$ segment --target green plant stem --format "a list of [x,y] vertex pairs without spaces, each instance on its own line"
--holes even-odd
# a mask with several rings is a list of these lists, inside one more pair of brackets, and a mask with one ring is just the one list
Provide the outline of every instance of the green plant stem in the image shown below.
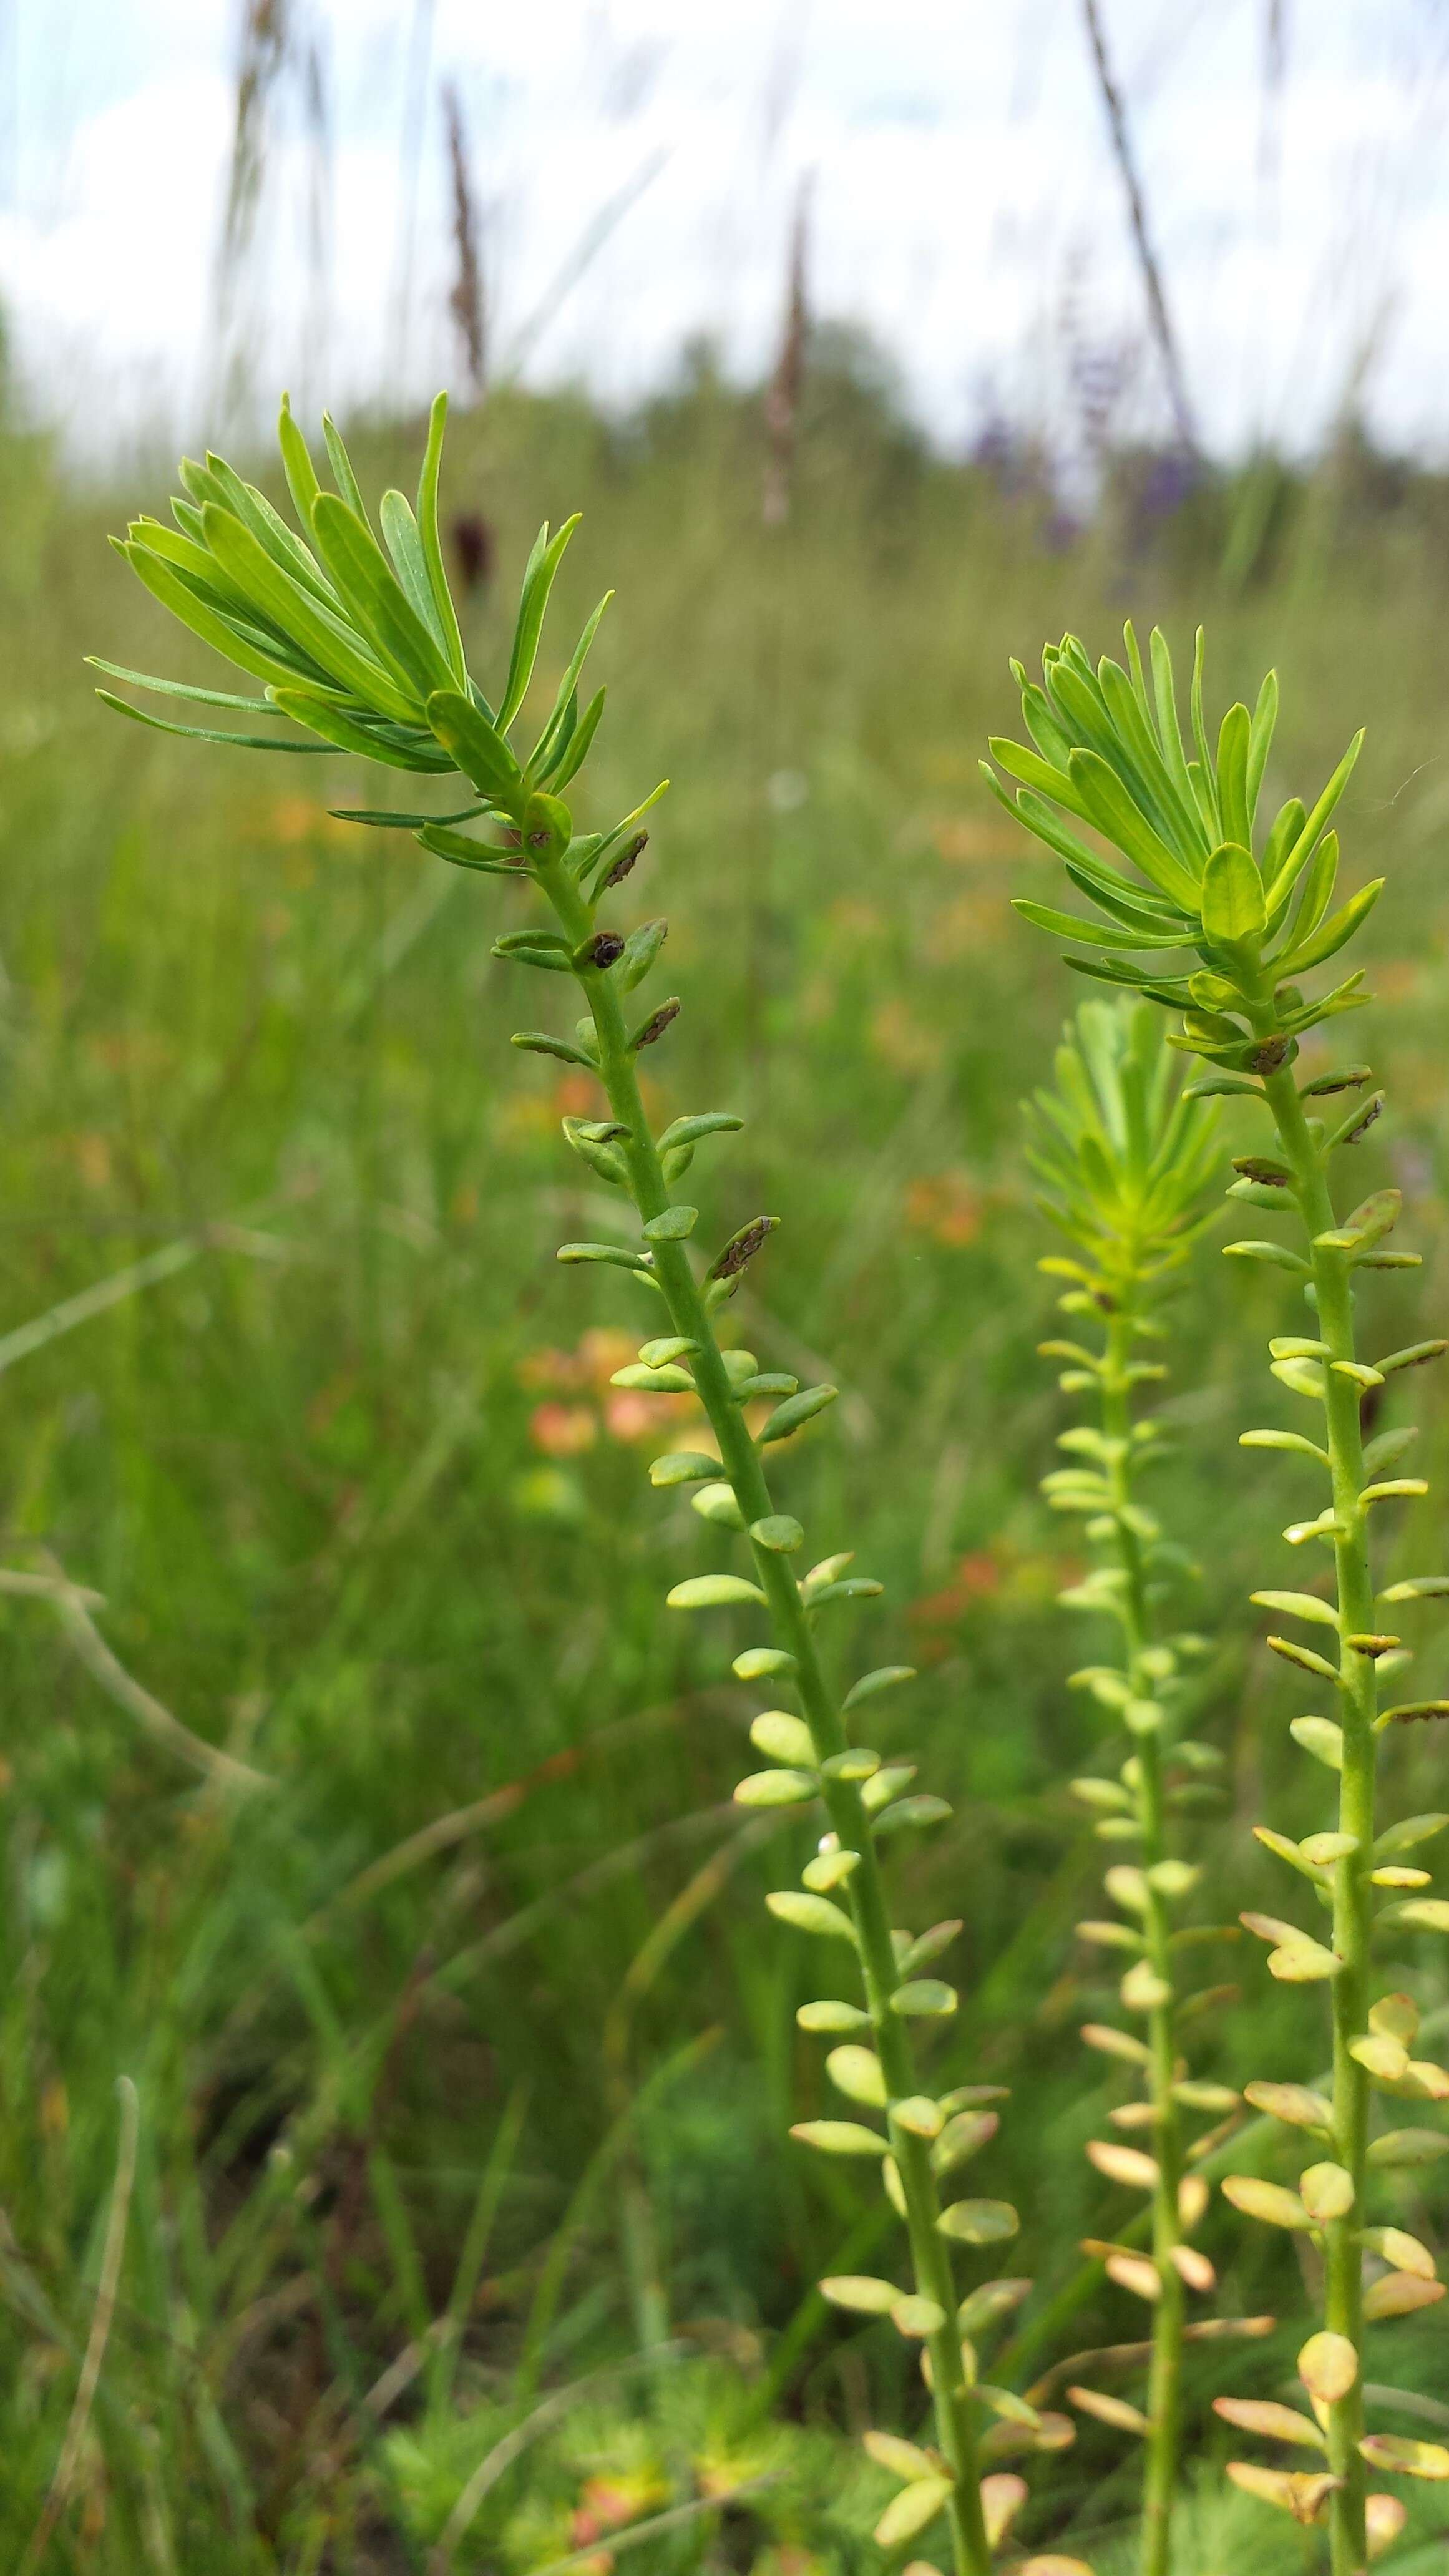
[[[1155,1866],[1167,1857],[1164,1770],[1160,1730],[1135,1738],[1137,1818],[1147,1890],[1144,1926],[1146,1957],[1163,1994],[1147,2013],[1154,2151],[1158,2172],[1152,2208],[1152,2252],[1161,2287],[1154,2309],[1147,2410],[1149,2421],[1140,2559],[1143,2576],[1165,2576],[1170,2562],[1172,2512],[1178,2472],[1185,2285],[1173,2259],[1182,2237],[1179,2199],[1184,2163],[1181,2115],[1173,2091],[1177,2075],[1174,1982],[1168,1902],[1151,1878]],[[1101,1386],[1101,1428],[1116,1448],[1110,1475],[1122,1585],[1120,1603],[1128,1681],[1134,1698],[1149,1702],[1156,1694],[1142,1659],[1152,1640],[1142,1544],[1124,1514],[1132,1501],[1131,1364],[1134,1337],[1131,1305],[1125,1302],[1109,1321]]]
[[[1375,1821],[1377,1684],[1374,1657],[1354,1651],[1348,1639],[1374,1631],[1374,1588],[1368,1559],[1359,1388],[1351,1377],[1335,1374],[1332,1362],[1356,1360],[1350,1256],[1318,1240],[1338,1224],[1321,1151],[1310,1129],[1292,1073],[1287,1066],[1265,1076],[1264,1085],[1308,1235],[1319,1337],[1330,1355],[1324,1363],[1327,1446],[1330,1460],[1339,1633],[1339,1693],[1343,1746],[1338,1828],[1355,1846],[1334,1867],[1333,1948],[1343,1965],[1332,1982],[1334,2154],[1353,2178],[1352,2210],[1326,2227],[1325,2324],[1363,2353],[1362,2257],[1356,2234],[1364,2219],[1370,2096],[1369,2075],[1349,2053],[1350,2041],[1367,2031],[1370,2002],[1371,1876]],[[1329,2500],[1332,2576],[1356,2576],[1365,2564],[1366,2472],[1358,2448],[1364,2429],[1361,2373],[1350,2393],[1331,2406],[1328,2430],[1330,2470],[1343,2484]],[[1259,1035],[1272,1036],[1277,1016],[1269,1002],[1253,1015]]]
[[[891,2147],[900,2173],[916,2289],[941,2309],[947,2323],[928,2339],[938,2444],[954,2480],[950,2519],[956,2576],[985,2576],[991,2565],[981,2502],[976,2436],[954,2316],[956,2302],[949,2251],[938,2230],[940,2203],[926,2141],[891,2121]],[[890,2103],[918,2093],[910,2035],[891,2003],[899,1982],[881,1869],[858,1788],[851,1782],[825,1779],[821,1789],[829,1820],[843,1847],[861,1854],[846,1888],[876,2045]],[[746,1529],[775,1511],[757,1449],[730,1386],[713,1323],[683,1244],[665,1241],[653,1246],[654,1267],[675,1332],[698,1346],[692,1364],[695,1381]],[[673,1204],[644,1109],[619,997],[608,972],[585,965],[575,969],[594,1023],[601,1075],[613,1116],[629,1132],[621,1142],[635,1206],[646,1224]],[[818,1763],[846,1749],[849,1739],[837,1698],[827,1683],[795,1577],[779,1554],[750,1542],[758,1580],[767,1597],[777,1642],[793,1658],[795,1683]],[[593,930],[593,915],[561,863],[554,859],[536,871],[570,945],[580,948]]]

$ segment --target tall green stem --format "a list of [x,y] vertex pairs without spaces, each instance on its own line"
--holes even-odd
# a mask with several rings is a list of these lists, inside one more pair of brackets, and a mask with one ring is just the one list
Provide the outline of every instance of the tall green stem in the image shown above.
[[[1444,1701],[1378,1713],[1379,1662],[1398,1642],[1378,1634],[1365,1519],[1375,1502],[1426,1488],[1418,1478],[1366,1483],[1359,1396],[1394,1371],[1445,1354],[1443,1339],[1416,1345],[1366,1369],[1355,1352],[1352,1281],[1360,1266],[1398,1267],[1403,1257],[1376,1249],[1398,1213],[1398,1192],[1374,1191],[1341,1227],[1326,1176],[1330,1154],[1364,1135],[1384,1104],[1381,1091],[1343,1113],[1329,1135],[1303,1104],[1359,1091],[1367,1067],[1325,1068],[1300,1089],[1290,1068],[1307,1033],[1367,1001],[1361,968],[1322,991],[1306,981],[1342,954],[1384,889],[1372,878],[1333,908],[1341,858],[1335,816],[1363,744],[1357,733],[1311,805],[1294,795],[1258,830],[1277,716],[1278,679],[1266,675],[1254,708],[1230,707],[1213,740],[1204,708],[1203,635],[1198,631],[1186,736],[1166,637],[1154,630],[1147,664],[1129,625],[1126,668],[1090,658],[1075,636],[1045,651],[1040,690],[1021,673],[1023,714],[1035,748],[993,741],[999,766],[1022,784],[1014,801],[993,773],[993,785],[1033,833],[1058,851],[1101,922],[1026,902],[1018,908],[1045,928],[1083,939],[1093,954],[1070,961],[1183,1013],[1173,1043],[1206,1064],[1193,1094],[1261,1098],[1274,1118],[1280,1153],[1239,1157],[1231,1198],[1302,1220],[1308,1257],[1256,1240],[1227,1247],[1236,1254],[1297,1270],[1317,1321],[1273,1345],[1274,1373],[1305,1400],[1323,1403],[1324,1441],[1266,1427],[1243,1434],[1245,1446],[1304,1450],[1329,1471],[1330,1506],[1287,1537],[1332,1545],[1337,1597],[1331,1610],[1314,1592],[1258,1593],[1259,1602],[1338,1633],[1337,1663],[1284,1637],[1269,1641],[1289,1659],[1336,1685],[1338,1721],[1304,1718],[1294,1736],[1340,1779],[1338,1832],[1297,1845],[1260,1827],[1267,1846],[1308,1875],[1333,1912],[1332,1949],[1265,1915],[1242,1918],[1275,1947],[1268,1966],[1287,1983],[1329,1983],[1334,2044],[1331,2103],[1304,2103],[1296,2087],[1250,2086],[1287,2126],[1330,2131],[1333,2156],[1303,2169],[1301,2196],[1266,2201],[1254,2176],[1229,2176],[1226,2196],[1248,2214],[1309,2229],[1325,2246],[1324,2328],[1299,2353],[1299,2373],[1323,2421],[1329,2475],[1229,2465],[1239,2484],[1300,2518],[1328,2509],[1333,2576],[1359,2576],[1368,2555],[1364,2440],[1374,2462],[1402,2460],[1400,2445],[1363,2431],[1363,2318],[1410,2313],[1418,2294],[1361,2282],[1362,2255],[1382,2240],[1365,2203],[1370,2172],[1404,2152],[1386,2139],[1369,2144],[1370,2086],[1433,2099],[1443,2078],[1405,2053],[1419,2016],[1410,1997],[1370,1998],[1370,1947],[1375,1885],[1421,1884],[1420,1873],[1376,1866],[1376,1734],[1391,1717],[1449,1713]],[[1129,864],[1125,875],[1081,842],[1069,818],[1087,817]],[[1412,1900],[1386,1910],[1389,1921],[1431,1928],[1442,1920],[1442,1903]],[[1383,1602],[1428,1598],[1444,1587],[1435,1576],[1388,1586]],[[1220,2399],[1218,2412],[1254,2431],[1267,2429],[1253,2400]],[[1098,955],[1102,947],[1160,952],[1162,967]],[[1429,1818],[1403,1820],[1404,1849],[1439,1829]],[[1399,2519],[1392,2498],[1374,2509],[1381,2541]],[[1411,2475],[1449,2471],[1449,2457],[1408,2461]],[[1367,1456],[1396,1456],[1400,1437],[1390,1432]]]
[[[1362,2253],[1356,2236],[1364,2215],[1370,2100],[1369,2074],[1350,2053],[1350,2043],[1368,2029],[1370,1992],[1371,1875],[1375,1824],[1377,1683],[1374,1658],[1349,1642],[1374,1630],[1374,1588],[1368,1559],[1359,1385],[1334,1363],[1357,1363],[1349,1255],[1321,1241],[1337,1224],[1322,1152],[1311,1131],[1291,1071],[1285,1066],[1265,1077],[1264,1086],[1309,1238],[1318,1332],[1328,1354],[1324,1364],[1327,1445],[1330,1461],[1339,1634],[1339,1692],[1343,1747],[1338,1829],[1354,1843],[1334,1868],[1333,1945],[1342,1967],[1332,1982],[1334,2139],[1336,2156],[1354,2181],[1354,2206],[1326,2228],[1325,2324],[1362,2351]],[[1330,2468],[1341,2484],[1330,2500],[1332,2576],[1357,2576],[1365,2563],[1366,2471],[1358,2449],[1364,2429],[1361,2374],[1351,2390],[1331,2406],[1328,2429]],[[1269,1003],[1254,1015],[1259,1035],[1272,1036],[1277,1016]]]
[[[1174,2259],[1182,2238],[1179,2197],[1184,2167],[1183,2125],[1173,2089],[1177,2078],[1174,1983],[1169,1906],[1152,1873],[1167,1856],[1164,1768],[1160,1731],[1136,1739],[1135,1798],[1146,1893],[1143,1930],[1157,1997],[1147,2015],[1154,2153],[1158,2169],[1152,2211],[1152,2250],[1161,2290],[1155,2304],[1147,2408],[1149,2423],[1140,2561],[1143,2576],[1167,2576],[1171,2546],[1171,2517],[1178,2472],[1185,2286]],[[1152,1641],[1142,1545],[1127,1516],[1134,1496],[1130,1369],[1134,1324],[1130,1305],[1123,1304],[1109,1321],[1101,1385],[1101,1427],[1112,1448],[1111,1480],[1118,1557],[1124,1579],[1119,1601],[1128,1683],[1135,1699],[1150,1701],[1155,1688],[1142,1661]]]
[[[902,2185],[916,2290],[939,2308],[947,2322],[929,2338],[937,2439],[954,2483],[948,2510],[956,2576],[987,2576],[991,2561],[982,2508],[976,2434],[954,2317],[955,2295],[949,2252],[939,2231],[940,2203],[927,2142],[891,2118],[891,2144]],[[918,2095],[913,2051],[905,2021],[890,2008],[899,1980],[882,1875],[859,1790],[853,1782],[824,1777],[821,1790],[830,1822],[843,1847],[861,1855],[845,1889],[858,1942],[866,1998],[889,2104]],[[747,1531],[775,1510],[758,1451],[733,1393],[711,1317],[682,1243],[661,1240],[654,1245],[654,1267],[674,1329],[694,1345],[693,1377]],[[627,1132],[621,1143],[635,1205],[646,1224],[673,1204],[642,1101],[619,996],[606,971],[584,964],[575,969],[593,1020],[602,1080],[614,1117]],[[802,1708],[819,1764],[846,1750],[849,1740],[839,1702],[826,1679],[796,1580],[779,1554],[751,1542],[758,1582],[766,1595],[778,1644],[792,1657]],[[573,948],[578,951],[594,929],[592,913],[558,859],[538,867],[539,882]]]

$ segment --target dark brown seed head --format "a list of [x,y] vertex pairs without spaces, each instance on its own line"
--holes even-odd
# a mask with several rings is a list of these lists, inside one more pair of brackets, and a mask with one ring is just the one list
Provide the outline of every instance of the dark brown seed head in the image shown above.
[[644,1025],[633,1043],[636,1051],[656,1042],[680,1012],[682,1006],[679,998],[672,998],[663,1004]]
[[605,888],[611,888],[624,880],[632,870],[648,842],[648,833],[641,831],[625,847],[623,851],[613,864],[604,881]]
[[625,944],[623,937],[613,931],[600,931],[587,944],[584,953],[587,963],[600,970],[609,970],[622,954]]
[[1247,1059],[1248,1069],[1259,1075],[1268,1075],[1278,1070],[1290,1056],[1292,1039],[1280,1036],[1268,1039],[1252,1050]]
[[1370,1103],[1360,1118],[1341,1140],[1347,1145],[1360,1140],[1381,1114],[1384,1104],[1382,1095],[1378,1095]]
[[724,1248],[712,1266],[708,1276],[712,1279],[724,1279],[737,1275],[757,1253],[768,1236],[781,1222],[774,1216],[762,1216],[752,1221],[739,1231]]
[[1349,1068],[1337,1073],[1322,1076],[1302,1086],[1302,1096],[1306,1098],[1331,1096],[1345,1090],[1359,1088],[1371,1078],[1369,1068]]

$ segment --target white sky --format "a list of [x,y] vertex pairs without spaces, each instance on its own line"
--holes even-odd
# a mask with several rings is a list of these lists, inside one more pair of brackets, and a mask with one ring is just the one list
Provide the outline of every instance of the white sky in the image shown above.
[[[1165,422],[1123,207],[1083,36],[1081,0],[726,0],[291,0],[296,21],[321,47],[334,131],[325,185],[327,268],[308,263],[310,164],[293,92],[283,102],[249,287],[257,376],[269,407],[283,381],[310,404],[423,393],[457,372],[446,307],[450,268],[438,80],[456,78],[470,122],[498,350],[505,352],[615,192],[659,166],[532,345],[525,372],[540,383],[581,376],[612,401],[666,378],[687,335],[708,329],[737,369],[759,369],[776,331],[789,212],[803,175],[813,173],[813,304],[822,314],[864,322],[894,353],[920,415],[949,443],[967,438],[993,403],[1066,433],[1070,346],[1105,358],[1136,343],[1135,417]],[[1394,441],[1449,453],[1449,24],[1439,0],[1282,0],[1287,78],[1275,109],[1264,103],[1265,0],[1100,0],[1135,134],[1194,403],[1210,443],[1309,442],[1358,376],[1370,420]],[[238,0],[0,0],[0,298],[33,397],[83,453],[150,435],[194,435],[215,399],[214,261],[231,134]],[[424,102],[408,324],[398,320],[408,261],[405,133],[421,70]]]

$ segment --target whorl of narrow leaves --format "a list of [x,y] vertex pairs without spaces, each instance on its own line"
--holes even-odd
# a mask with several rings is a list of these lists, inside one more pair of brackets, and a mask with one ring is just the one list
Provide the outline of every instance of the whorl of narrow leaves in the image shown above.
[[[1059,2448],[1072,2428],[979,2380],[967,2334],[987,2334],[1028,2285],[982,2284],[958,2311],[953,2247],[985,2248],[1015,2232],[1016,2212],[995,2199],[942,2201],[941,2183],[988,2142],[996,2122],[979,2114],[993,2087],[932,2094],[918,2074],[913,2028],[953,2017],[955,1989],[924,1975],[959,1926],[937,1926],[915,1938],[891,1927],[880,1847],[885,1836],[930,1826],[950,1812],[942,1799],[909,1792],[915,1772],[851,1738],[844,1714],[912,1676],[896,1666],[866,1674],[843,1702],[820,1657],[818,1623],[882,1588],[839,1551],[796,1573],[805,1531],[771,1496],[763,1458],[802,1431],[836,1396],[721,1345],[714,1320],[778,1221],[754,1214],[712,1255],[694,1249],[699,1210],[671,1196],[701,1143],[742,1123],[724,1110],[690,1114],[654,1134],[639,1087],[638,1054],[668,1038],[681,1006],[670,996],[630,1023],[623,1002],[658,962],[667,924],[599,921],[598,905],[629,877],[647,843],[639,822],[662,788],[608,832],[578,836],[560,792],[579,770],[602,714],[603,692],[579,712],[578,677],[605,603],[590,617],[531,749],[522,755],[509,739],[530,690],[549,590],[576,522],[541,533],[526,570],[506,676],[494,703],[467,672],[438,542],[437,487],[444,404],[435,404],[416,514],[397,493],[384,496],[375,538],[349,458],[329,421],[325,437],[339,492],[326,493],[284,404],[280,440],[301,536],[219,459],[184,467],[174,529],[140,520],[120,548],[144,582],[191,630],[266,684],[262,699],[222,696],[102,666],[133,685],[297,723],[320,740],[177,728],[246,747],[350,752],[425,774],[460,772],[473,797],[444,817],[350,808],[360,825],[404,827],[448,863],[508,880],[532,910],[495,942],[499,957],[576,983],[585,1009],[570,1035],[527,1029],[513,1043],[596,1074],[604,1116],[564,1120],[565,1141],[596,1179],[619,1193],[618,1241],[568,1243],[559,1258],[632,1278],[666,1311],[618,1383],[696,1398],[701,1442],[654,1462],[656,1486],[691,1485],[699,1518],[749,1569],[719,1565],[680,1580],[667,1596],[673,1610],[767,1612],[771,1640],[736,1654],[737,1676],[791,1693],[798,1708],[761,1711],[751,1733],[768,1766],[740,1783],[741,1806],[816,1809],[815,1850],[770,1908],[793,1933],[821,1942],[826,1973],[854,1978],[861,2002],[825,1997],[800,2013],[807,2032],[862,2034],[828,2055],[826,2078],[865,2118],[810,2118],[794,2131],[806,2146],[877,2171],[890,2208],[905,2225],[909,2285],[851,2275],[821,2285],[841,2307],[884,2318],[920,2353],[936,2437],[930,2448],[881,2436],[876,2457],[904,2482],[877,2534],[892,2549],[944,2517],[955,2576],[984,2576],[1013,2509],[1000,2480],[982,2475],[1003,2449]],[[495,837],[477,838],[455,827],[480,821]]]
[[[1042,687],[1013,663],[1032,748],[994,737],[990,747],[998,766],[1019,783],[1013,799],[988,763],[981,764],[990,788],[1036,837],[1062,857],[1074,888],[1096,908],[1097,920],[1020,899],[1016,907],[1027,919],[1094,952],[1067,961],[1081,971],[1184,1009],[1184,1027],[1171,1041],[1227,1070],[1262,1076],[1287,1060],[1308,1028],[1363,1002],[1361,973],[1310,1001],[1284,982],[1323,963],[1349,941],[1382,889],[1377,879],[1331,911],[1340,849],[1329,824],[1357,758],[1363,734],[1355,737],[1310,811],[1295,796],[1281,806],[1254,857],[1258,804],[1278,711],[1277,677],[1265,679],[1254,714],[1238,705],[1224,718],[1214,751],[1202,716],[1203,656],[1200,632],[1191,693],[1191,754],[1183,741],[1170,652],[1160,631],[1152,634],[1150,683],[1129,624],[1127,670],[1105,658],[1095,669],[1075,636],[1044,650]],[[1195,950],[1201,969],[1184,973],[1129,963],[1129,957]],[[1081,838],[1077,823],[1109,843],[1135,873],[1126,874]],[[1279,1003],[1270,1031],[1254,1026],[1253,1006],[1277,987]]]
[[[1041,1207],[1067,1237],[1076,1257],[1049,1256],[1040,1267],[1070,1284],[1058,1301],[1074,1339],[1042,1345],[1048,1355],[1070,1360],[1059,1383],[1082,1400],[1087,1419],[1057,1436],[1069,1462],[1043,1480],[1052,1508],[1083,1518],[1096,1565],[1065,1598],[1108,1624],[1116,1656],[1075,1676],[1127,1750],[1115,1777],[1075,1780],[1073,1790],[1116,1859],[1105,1880],[1118,1919],[1080,1925],[1087,1942],[1126,1961],[1117,1990],[1126,2025],[1089,2023],[1083,2039],[1129,2073],[1127,2093],[1108,2115],[1123,2137],[1089,2142],[1088,2158],[1110,2184],[1149,2201],[1151,2254],[1109,2243],[1098,2248],[1110,2279],[1151,2306],[1147,2411],[1091,2389],[1068,2390],[1074,2406],[1145,2443],[1141,2558],[1145,2576],[1166,2576],[1178,2472],[1185,2299],[1213,2289],[1213,2266],[1190,2241],[1208,2199],[1188,2160],[1232,2128],[1238,2098],[1228,2087],[1192,2082],[1180,2053],[1175,1918],[1200,1876],[1174,1849],[1219,1757],[1182,1734],[1183,1669],[1200,1640],[1161,1632],[1157,1603],[1180,1563],[1138,1490],[1159,1449],[1155,1423],[1135,1412],[1136,1391],[1165,1372],[1139,1353],[1160,1343],[1163,1293],[1201,1227],[1218,1153],[1213,1109],[1181,1097],[1173,1061],[1147,1004],[1084,1003],[1055,1057],[1056,1087],[1039,1089],[1027,1107],[1030,1163],[1042,1184]],[[1211,2122],[1206,2139],[1190,2146],[1187,2123],[1194,2114]],[[1150,2152],[1125,2140],[1140,2133]]]
[[[1253,1598],[1275,1620],[1310,1626],[1320,1645],[1275,1632],[1266,1643],[1330,1700],[1292,1721],[1296,1743],[1337,1785],[1325,1829],[1299,1841],[1260,1825],[1257,1839],[1318,1908],[1315,1923],[1252,1912],[1242,1922],[1267,1945],[1270,1974],[1330,1997],[1336,2046],[1331,2099],[1278,2079],[1254,2081],[1247,2096],[1301,2142],[1293,2188],[1258,2176],[1231,2176],[1223,2189],[1243,2215],[1310,2236],[1321,2253],[1324,2321],[1299,2360],[1313,2418],[1247,2398],[1219,2408],[1242,2428],[1321,2451],[1321,2472],[1233,2465],[1238,2484],[1304,2522],[1328,2522],[1334,2576],[1352,2576],[1395,2537],[1404,2517],[1394,2497],[1367,2494],[1367,2469],[1431,2478],[1449,2475],[1449,2452],[1366,2429],[1363,2327],[1413,2313],[1443,2297],[1430,2248],[1379,2217],[1377,2175],[1440,2154],[1449,2142],[1439,2129],[1378,2130],[1380,2101],[1433,2106],[1449,2101],[1449,2070],[1416,2053],[1419,2007],[1409,1994],[1378,1992],[1370,1948],[1380,1929],[1404,1946],[1449,1930],[1449,1902],[1433,1894],[1418,1852],[1449,1819],[1434,1813],[1381,1831],[1376,1813],[1378,1740],[1389,1727],[1449,1716],[1443,1700],[1380,1705],[1380,1687],[1412,1659],[1396,1628],[1400,1610],[1449,1590],[1438,1572],[1376,1588],[1370,1543],[1383,1512],[1426,1492],[1422,1479],[1396,1474],[1414,1433],[1395,1421],[1365,1440],[1360,1407],[1408,1370],[1445,1353],[1441,1337],[1365,1359],[1356,1344],[1355,1284],[1361,1274],[1416,1266],[1417,1256],[1389,1247],[1401,1206],[1395,1189],[1354,1190],[1346,1218],[1334,1205],[1333,1159],[1374,1132],[1384,1103],[1367,1063],[1322,1064],[1299,1083],[1294,1068],[1306,1033],[1367,1000],[1361,971],[1309,994],[1300,983],[1349,943],[1381,891],[1375,879],[1332,910],[1339,851],[1330,823],[1358,753],[1356,738],[1311,808],[1290,796],[1264,834],[1256,822],[1278,697],[1270,674],[1253,715],[1230,709],[1213,750],[1203,718],[1201,638],[1192,685],[1190,756],[1183,737],[1166,643],[1153,634],[1150,687],[1129,628],[1127,671],[1105,660],[1095,672],[1074,638],[1047,654],[1041,690],[1017,673],[1035,749],[993,744],[1000,766],[1021,783],[1013,810],[1061,857],[1096,921],[1024,902],[1026,916],[1091,948],[1069,962],[1183,1013],[1170,1042],[1212,1067],[1192,1092],[1228,1094],[1269,1111],[1272,1151],[1240,1155],[1229,1197],[1287,1222],[1292,1240],[1254,1236],[1224,1248],[1297,1281],[1307,1310],[1268,1346],[1272,1375],[1309,1429],[1273,1423],[1242,1435],[1246,1447],[1281,1452],[1319,1477],[1317,1507],[1284,1529],[1288,1547],[1329,1550],[1333,1590],[1265,1588]],[[1199,965],[1186,973],[1128,962],[1126,952],[1195,951]],[[1079,837],[1082,822],[1128,864],[1128,875]]]

